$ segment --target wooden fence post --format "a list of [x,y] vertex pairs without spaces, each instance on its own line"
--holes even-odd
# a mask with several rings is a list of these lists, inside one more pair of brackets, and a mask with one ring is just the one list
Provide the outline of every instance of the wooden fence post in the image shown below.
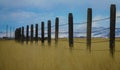
[[88,48],[90,52],[91,50],[91,37],[92,25],[92,8],[88,8],[87,13],[87,50]]
[[26,42],[28,45],[29,37],[29,26],[27,24],[26,33]]
[[15,37],[15,40],[17,40],[17,30],[16,28],[14,33]]
[[73,17],[72,13],[69,13],[68,18],[69,30],[69,46],[72,47],[73,47]]
[[36,30],[35,35],[35,40],[37,44],[38,40],[38,24],[36,24],[36,28],[35,32]]
[[51,45],[51,22],[52,21],[48,20],[48,44]]
[[56,17],[55,22],[55,44],[59,43],[58,42],[58,38],[59,28],[59,19],[60,18]]
[[22,27],[22,34],[21,38],[22,40],[20,41],[24,42],[24,27]]
[[112,4],[110,8],[110,43],[109,41],[110,47],[110,51],[113,56],[115,49],[115,31],[116,19],[116,5]]
[[19,28],[17,28],[15,34],[16,38],[15,36],[17,42],[19,39]]
[[15,33],[15,40],[17,41],[18,40],[18,36],[17,31],[18,33],[18,28],[16,28]]
[[18,35],[18,39],[20,42],[22,37],[20,36],[22,36],[21,33],[21,28],[19,28],[18,33],[19,37]]
[[31,43],[33,43],[33,35],[34,31],[33,28],[33,24],[31,24]]
[[41,22],[41,41],[43,45],[44,43],[44,22]]

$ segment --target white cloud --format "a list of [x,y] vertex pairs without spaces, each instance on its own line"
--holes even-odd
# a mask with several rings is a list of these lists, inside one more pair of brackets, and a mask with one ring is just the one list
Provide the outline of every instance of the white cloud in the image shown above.
[[[15,12],[10,12],[6,14],[7,13],[2,14],[3,20],[8,20],[8,19],[12,20],[10,19],[15,20],[16,19],[21,20],[22,18],[22,20],[26,18],[26,19],[31,17],[35,17],[37,15],[35,13],[31,12],[19,11]],[[7,15],[7,16],[6,17],[6,15]]]
[[[99,22],[93,22],[92,26],[95,27],[109,27],[110,21],[110,19],[106,19],[108,20],[97,21]],[[108,17],[102,16],[97,16],[93,18],[93,20],[97,20],[107,18],[109,18],[109,15]],[[116,27],[120,27],[120,17],[118,18],[116,18]],[[118,12],[120,11],[116,12],[116,16],[120,16],[120,12]]]
[[[107,19],[104,18],[109,18],[109,16],[96,16],[92,19],[95,20],[99,20],[101,21],[99,21],[93,22],[92,26],[95,27],[109,27],[109,19]],[[105,20],[102,20],[100,19],[106,19]]]
[[120,12],[119,10],[116,14],[116,16],[120,16]]
[[116,27],[119,28],[120,28],[120,12],[119,10],[116,14],[116,16],[119,16],[119,18],[116,18]]
[[[41,23],[41,21],[45,21],[46,22],[47,20],[49,20],[49,19],[53,19],[53,18],[56,19],[53,17],[53,14],[50,13],[46,13],[44,14],[44,13],[27,12],[27,11],[17,11],[17,12],[9,12],[9,13],[4,13],[4,14],[1,14],[1,17],[0,17],[1,21],[4,21],[4,22],[14,22],[14,24],[18,25],[17,24],[35,24],[35,23]],[[18,23],[16,24],[16,23]],[[7,16],[6,16],[7,15]]]

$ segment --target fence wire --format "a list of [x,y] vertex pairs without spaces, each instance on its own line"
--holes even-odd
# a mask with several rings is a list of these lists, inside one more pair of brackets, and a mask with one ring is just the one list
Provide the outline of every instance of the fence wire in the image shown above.
[[[109,29],[110,28],[104,28],[102,29],[92,30],[92,33],[96,34],[94,35],[99,35],[99,31],[105,31]],[[92,24],[94,22],[98,22],[108,20],[111,18],[109,17],[100,19],[94,20],[92,20]],[[80,23],[74,23],[74,25],[81,25],[86,24],[87,26],[87,22],[82,22]],[[74,34],[86,34],[86,30],[85,32],[80,32],[76,31],[78,32],[74,32]],[[60,31],[59,34],[68,34],[68,31]],[[64,23],[66,24],[60,24],[59,27],[60,28],[64,26],[68,26],[68,23]],[[51,30],[55,30],[54,27],[55,29],[55,25],[52,25],[51,28]],[[39,27],[38,32],[39,30],[39,34],[37,35],[40,35],[41,31],[41,27]],[[44,28],[46,32],[45,34],[47,34],[47,28],[49,27],[44,27]],[[0,34],[6,34],[6,32],[2,32],[1,30]],[[24,29],[25,35],[26,33],[26,26]],[[120,16],[116,16],[116,19],[120,18]],[[53,34],[55,34],[55,32],[50,33]],[[116,29],[120,29],[120,28],[116,28]],[[35,32],[35,29],[34,30]],[[30,33],[30,30],[29,31]]]
[[[104,21],[105,20],[109,20],[111,18],[109,17],[101,19],[93,20],[92,19],[92,23],[95,22]],[[83,22],[79,23],[73,23],[74,25],[78,25],[87,24],[87,22]],[[68,25],[68,23],[64,23],[66,24],[60,24],[59,27],[60,27]],[[55,26],[56,25],[52,25],[51,28],[54,28]],[[116,18],[120,18],[120,16],[116,16]],[[41,28],[38,29],[41,30]],[[46,26],[45,29],[47,28]]]

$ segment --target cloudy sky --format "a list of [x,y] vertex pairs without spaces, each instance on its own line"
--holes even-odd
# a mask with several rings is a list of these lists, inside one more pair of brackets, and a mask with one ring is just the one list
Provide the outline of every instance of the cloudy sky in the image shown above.
[[[110,5],[112,4],[116,4],[117,14],[117,16],[120,16],[120,1],[118,0],[0,0],[0,29],[4,31],[6,29],[6,25],[8,25],[10,27],[15,28],[20,26],[24,26],[37,23],[40,25],[41,21],[44,21],[46,25],[47,23],[47,21],[50,20],[52,21],[52,25],[54,25],[54,23],[55,17],[59,17],[60,21],[60,24],[67,24],[68,19],[68,13],[73,13],[74,21],[74,23],[77,23],[86,22],[87,14],[87,8],[92,8],[93,12],[93,20],[96,19],[100,19],[104,18],[109,17],[110,11]],[[103,22],[99,22],[102,24],[96,23],[94,23],[93,26],[95,27],[100,26],[104,26],[106,22],[106,20],[103,24]],[[118,20],[120,20],[120,19],[117,19],[117,27],[120,27],[120,24]],[[108,20],[106,25],[107,27],[109,23],[109,20]]]

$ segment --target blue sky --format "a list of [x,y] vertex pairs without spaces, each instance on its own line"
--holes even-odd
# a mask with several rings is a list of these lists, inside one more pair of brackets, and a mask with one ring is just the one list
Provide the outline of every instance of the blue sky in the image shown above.
[[[74,23],[77,23],[86,22],[87,14],[87,8],[92,8],[93,12],[93,20],[95,19],[99,19],[109,17],[110,11],[110,5],[112,4],[116,4],[117,16],[120,16],[120,1],[118,0],[0,0],[0,26],[1,30],[5,30],[7,24],[10,27],[15,28],[20,26],[24,26],[37,23],[40,25],[41,21],[44,21],[46,25],[47,23],[47,21],[50,20],[52,21],[52,25],[54,25],[54,23],[55,17],[59,17],[60,21],[60,24],[67,24],[68,18],[68,13],[73,13],[74,19]],[[94,28],[95,27],[104,26],[109,27],[109,21],[110,20],[104,22],[93,23]],[[120,27],[120,19],[117,19],[117,27]],[[77,26],[79,27],[83,27],[84,25],[82,26]],[[107,22],[108,24],[104,24]],[[102,24],[99,24],[100,23]]]

